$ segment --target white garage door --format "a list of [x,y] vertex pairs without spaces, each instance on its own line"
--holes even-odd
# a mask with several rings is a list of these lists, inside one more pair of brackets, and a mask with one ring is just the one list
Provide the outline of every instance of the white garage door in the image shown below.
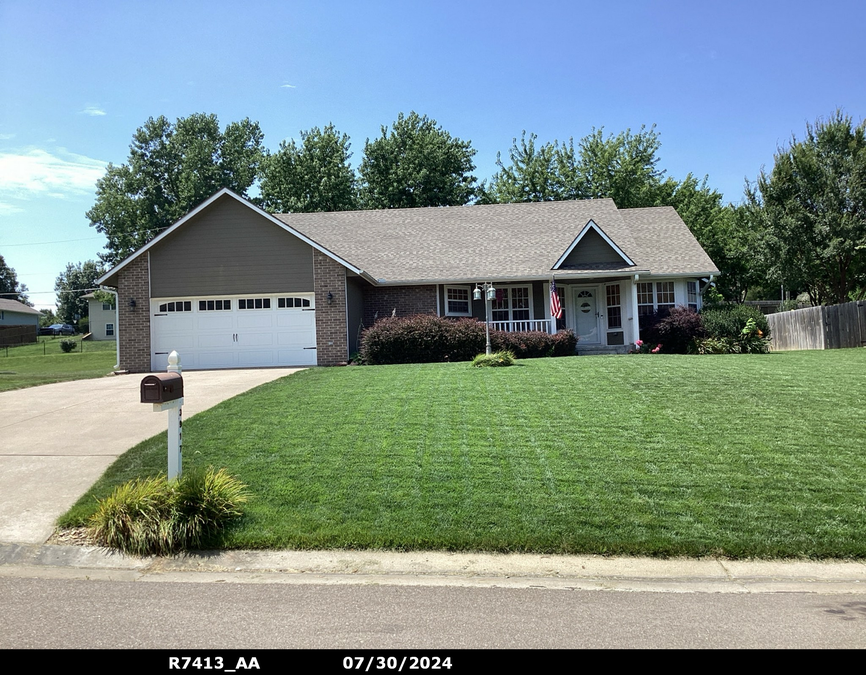
[[287,293],[268,296],[230,296],[187,298],[160,298],[151,300],[151,367],[153,371],[165,371],[169,352],[178,351],[184,369],[215,369],[278,366],[317,365],[314,293]]

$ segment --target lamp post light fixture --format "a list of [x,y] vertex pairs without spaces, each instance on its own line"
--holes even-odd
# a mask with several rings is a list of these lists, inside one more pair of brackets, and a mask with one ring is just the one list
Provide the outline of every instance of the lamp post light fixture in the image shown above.
[[485,308],[486,330],[486,354],[491,355],[490,332],[490,317],[491,309],[490,302],[496,298],[496,290],[491,282],[485,282],[482,284],[477,284],[473,292],[473,299],[477,301],[482,299],[482,293],[486,294]]

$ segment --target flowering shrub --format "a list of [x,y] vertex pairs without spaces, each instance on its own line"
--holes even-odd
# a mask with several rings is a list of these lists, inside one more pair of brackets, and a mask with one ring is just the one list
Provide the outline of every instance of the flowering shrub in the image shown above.
[[505,367],[513,365],[515,361],[515,355],[509,351],[498,351],[490,354],[479,354],[472,362],[473,367]]
[[704,354],[733,353],[766,353],[769,348],[769,327],[766,317],[757,308],[745,305],[728,305],[702,311],[702,315],[708,338],[697,341],[698,352]]

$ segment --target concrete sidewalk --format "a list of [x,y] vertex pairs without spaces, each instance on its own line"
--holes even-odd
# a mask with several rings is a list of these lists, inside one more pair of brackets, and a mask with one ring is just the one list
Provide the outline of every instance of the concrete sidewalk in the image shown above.
[[138,581],[147,582],[274,584],[361,584],[419,586],[443,586],[638,591],[685,593],[777,593],[866,594],[866,561],[740,561],[716,559],[662,559],[564,555],[365,551],[240,551],[206,552],[168,557],[133,557],[90,546],[0,544],[0,577]]
[[[71,506],[99,477],[114,459],[139,442],[167,429],[167,413],[154,413],[150,405],[140,403],[140,383],[143,375],[126,375],[52,384],[0,393],[0,542],[43,544],[53,532],[55,520]],[[272,369],[207,371],[184,372],[185,404],[183,410],[184,419],[259,385],[295,372],[300,369]]]

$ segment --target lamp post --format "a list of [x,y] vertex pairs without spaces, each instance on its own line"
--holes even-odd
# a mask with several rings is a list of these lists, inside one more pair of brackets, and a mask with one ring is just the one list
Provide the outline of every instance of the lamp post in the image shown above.
[[490,312],[491,314],[490,302],[496,298],[496,290],[491,282],[485,282],[482,284],[477,284],[472,297],[477,301],[482,299],[482,291],[486,294],[485,310],[486,328],[486,354],[491,355],[490,332]]

